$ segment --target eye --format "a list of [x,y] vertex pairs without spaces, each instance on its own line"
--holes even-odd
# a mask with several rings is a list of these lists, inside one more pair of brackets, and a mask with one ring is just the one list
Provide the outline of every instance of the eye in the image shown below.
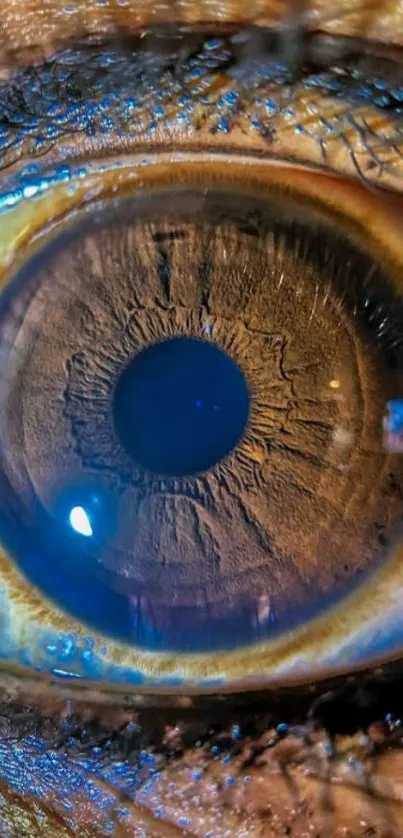
[[[9,81],[3,107],[3,162],[13,167],[2,193],[0,332],[1,338],[1,573],[3,585],[3,658],[54,676],[97,679],[152,690],[231,689],[318,678],[399,654],[402,629],[397,600],[403,483],[399,441],[403,408],[400,200],[377,184],[399,187],[398,120],[400,87],[386,88],[392,65],[385,65],[383,79],[360,59],[322,71],[311,62],[295,82],[274,51],[251,62],[239,53],[239,33],[225,39],[201,39],[189,50],[163,39],[128,54],[111,47],[65,52],[40,69],[21,70]],[[378,90],[396,122],[379,123],[379,113],[366,101]],[[46,149],[45,161],[23,166],[18,160]],[[13,101],[24,101],[32,122],[16,117]],[[103,131],[108,137],[108,154],[102,156],[98,140]],[[336,162],[345,175],[349,164],[355,180],[336,175]],[[70,144],[72,130],[81,132],[73,150]]]

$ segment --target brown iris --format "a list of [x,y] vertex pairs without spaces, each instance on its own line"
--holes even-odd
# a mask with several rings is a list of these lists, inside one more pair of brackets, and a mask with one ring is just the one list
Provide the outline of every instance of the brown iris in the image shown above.
[[[13,283],[32,292],[10,347],[7,406],[10,417],[18,399],[21,424],[8,423],[8,471],[15,498],[27,505],[31,538],[48,526],[65,532],[65,547],[53,560],[62,581],[50,592],[62,605],[101,630],[146,647],[202,650],[228,648],[289,629],[316,614],[355,585],[364,572],[378,565],[399,516],[401,475],[382,447],[382,419],[388,399],[396,392],[395,371],[399,364],[399,312],[390,278],[350,240],[324,221],[311,226],[301,207],[289,199],[266,201],[252,196],[187,190],[124,201],[112,217],[104,208],[83,220],[29,264]],[[67,532],[68,513],[75,502],[91,520],[91,540]],[[33,580],[46,589],[48,569]],[[29,576],[22,550],[15,557]],[[90,584],[93,608],[89,613],[86,593]],[[65,601],[69,588],[76,593]]]

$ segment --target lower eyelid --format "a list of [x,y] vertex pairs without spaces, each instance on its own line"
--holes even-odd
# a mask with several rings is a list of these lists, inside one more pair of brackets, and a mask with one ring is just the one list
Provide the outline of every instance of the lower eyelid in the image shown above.
[[[29,712],[25,721],[26,725],[25,734],[29,735],[38,732],[38,724],[52,720],[54,736],[60,735],[61,720],[73,717],[84,724],[95,718],[100,724],[115,731],[122,725],[131,721],[136,713],[143,710],[150,703],[155,709],[159,708],[163,712],[166,700],[153,697],[148,700],[145,696],[132,695],[129,699],[123,691],[104,684],[79,684],[59,683],[52,681],[46,676],[36,675],[15,666],[10,672],[0,666],[0,702],[3,712],[2,718],[14,717],[16,725],[24,720],[22,714],[12,709],[18,707],[26,708]],[[180,707],[180,700],[172,697],[170,705]]]
[[[222,829],[265,828],[273,823],[284,832],[291,823],[295,835],[300,828],[355,828],[359,821],[372,829],[383,829],[386,820],[399,829],[402,815],[399,807],[402,754],[399,732],[400,720],[385,712],[390,705],[366,687],[345,693],[345,682],[339,694],[327,691],[316,703],[311,697],[300,702],[294,694],[290,705],[278,696],[272,701],[268,695],[236,705],[211,704],[202,714],[189,714],[182,710],[136,714],[107,708],[103,711],[80,702],[57,706],[43,704],[47,719],[28,703],[2,706],[3,733],[0,754],[3,781],[0,787],[0,826],[5,809],[7,824],[22,810],[24,825],[31,823],[29,835],[44,834],[61,838],[66,820],[72,828],[91,829],[90,835],[103,835],[110,821],[116,826],[122,809],[125,827],[169,838],[181,834],[204,835],[209,827],[214,835],[223,836]],[[304,806],[295,819],[295,794],[299,800],[309,801],[308,815]],[[317,706],[318,716],[312,716],[306,708]],[[6,734],[18,740],[9,748]],[[326,713],[331,713],[332,724],[327,728]]]

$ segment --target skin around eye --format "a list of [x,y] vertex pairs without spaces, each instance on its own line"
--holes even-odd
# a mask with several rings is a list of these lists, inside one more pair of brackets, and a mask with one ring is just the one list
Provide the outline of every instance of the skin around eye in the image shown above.
[[[55,166],[55,180],[70,179],[69,162],[83,160],[82,177],[90,160],[144,152],[146,161],[151,150],[162,153],[168,146],[182,152],[237,153],[305,165],[347,176],[368,184],[372,190],[386,187],[401,190],[401,107],[403,84],[401,65],[396,55],[382,56],[349,40],[335,41],[330,68],[327,62],[328,40],[320,35],[308,37],[299,73],[293,76],[281,50],[282,38],[267,30],[252,62],[248,50],[256,51],[252,33],[248,33],[240,54],[238,30],[219,38],[211,38],[203,31],[196,42],[159,36],[135,39],[129,55],[122,45],[72,47],[44,62],[6,73],[0,84],[1,98],[0,165],[7,171],[0,206],[10,206],[47,188],[44,166]],[[20,171],[19,164],[26,156],[31,162]]]
[[[247,3],[243,0],[217,0],[210,2],[203,0],[189,4],[180,0],[174,6],[154,0],[150,2],[124,3],[112,0],[107,3],[88,2],[84,4],[73,3],[66,6],[63,0],[52,0],[48,3],[46,32],[41,31],[40,24],[43,9],[40,0],[31,0],[28,9],[24,0],[5,0],[1,21],[2,49],[6,60],[20,61],[29,56],[52,52],[62,43],[93,35],[110,38],[123,32],[136,32],[149,26],[160,27],[175,24],[193,30],[200,26],[250,26],[265,27],[282,24],[291,29],[301,14],[302,26],[339,35],[352,36],[398,44],[402,35],[402,14],[398,0],[372,3],[369,12],[366,0],[339,1],[336,11],[329,0],[308,0],[300,7],[277,0],[263,0],[257,3]],[[20,24],[20,13],[24,14],[24,28]]]
[[[393,838],[401,833],[400,784],[401,736],[396,693],[399,681],[384,689],[379,681],[361,681],[358,689],[329,690],[316,702],[314,690],[274,696],[248,696],[248,702],[192,705],[179,698],[176,705],[168,710],[161,703],[150,710],[115,694],[72,690],[61,685],[43,688],[9,678],[2,686],[2,739],[0,747],[0,763],[5,781],[0,787],[0,822],[13,836],[58,838],[73,831],[95,838],[108,834],[132,836],[141,829],[149,836],[206,835],[206,828],[221,838],[232,828],[236,835],[246,828],[252,836],[267,838],[291,827],[298,838],[302,838],[310,826],[359,837],[363,820],[373,830],[382,831],[386,821]],[[300,802],[296,814],[296,793]]]

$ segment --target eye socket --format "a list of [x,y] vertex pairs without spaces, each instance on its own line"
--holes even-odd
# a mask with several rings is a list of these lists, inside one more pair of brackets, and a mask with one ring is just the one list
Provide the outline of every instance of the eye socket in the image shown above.
[[[349,669],[360,664],[361,648],[350,641],[372,612],[368,600],[361,624],[351,616],[353,597],[362,598],[389,562],[388,552],[401,518],[402,471],[399,456],[384,450],[384,428],[401,397],[402,285],[389,253],[377,251],[362,230],[331,213],[324,203],[279,187],[234,186],[234,176],[203,167],[198,176],[182,167],[180,188],[164,184],[100,202],[67,217],[27,247],[1,296],[4,372],[2,383],[2,524],[5,579],[19,569],[18,595],[21,601],[30,585],[34,611],[46,607],[46,620],[62,629],[59,641],[38,639],[40,669],[49,670],[49,656],[58,658],[57,673],[84,669],[77,650],[83,646],[95,674],[93,645],[102,661],[126,664],[124,675],[109,667],[109,679],[142,680],[147,688],[192,687],[257,685],[284,678],[308,679],[334,671],[341,665],[333,644],[350,645]],[[156,438],[155,450],[141,435],[135,413],[123,416],[133,391],[146,399],[140,427]],[[200,455],[220,433],[225,444],[205,464]],[[162,431],[167,415],[172,425],[177,454]],[[148,366],[149,388],[139,382],[139,363]],[[182,465],[186,440],[197,465]],[[166,405],[167,384],[175,387],[176,403]],[[203,388],[200,399],[194,365],[200,365]],[[316,646],[326,624],[327,635],[318,658]],[[162,454],[171,457],[169,468],[157,465]],[[185,368],[186,389],[177,383]],[[93,641],[79,640],[92,628]],[[199,422],[205,406],[207,422]]]
[[[279,161],[298,159],[399,187],[400,83],[388,64],[379,75],[377,66],[353,56],[347,73],[337,65],[322,74],[310,66],[297,80],[270,54],[236,63],[237,34],[199,43],[188,53],[140,50],[128,56],[113,50],[68,51],[40,69],[17,72],[4,103],[7,130],[0,137],[2,163],[13,166],[21,154],[46,154],[48,163],[13,174],[0,198],[3,210],[0,261],[7,284],[1,297],[4,376],[2,390],[5,446],[2,578],[5,583],[3,657],[61,677],[90,677],[151,690],[236,689],[318,678],[400,653],[403,626],[393,593],[400,588],[399,549],[389,556],[392,537],[397,536],[401,502],[400,463],[401,205],[389,196]],[[211,350],[239,384],[232,439],[224,433],[209,466],[189,440],[188,452],[198,456],[179,465],[162,436],[158,451],[131,436],[115,404],[125,405],[131,363],[138,387],[138,360],[190,345],[195,358]],[[234,544],[237,528],[223,527],[214,495],[206,518],[214,514],[227,547],[226,566],[208,520],[199,533],[199,511],[193,515],[191,573],[180,576],[185,564],[178,548],[179,561],[163,562],[164,526],[143,535],[160,495],[171,497],[173,527],[182,535],[192,529],[192,517],[176,507],[180,486],[186,490],[178,503],[197,507],[213,473],[220,501],[235,480],[239,496],[266,485],[268,452],[279,476],[263,526],[250,502],[241,525],[256,533],[263,569],[271,573],[270,594],[260,572],[242,574],[249,534]],[[298,336],[308,344],[314,322],[320,326],[314,353],[324,364],[306,364],[319,391],[330,365],[344,361],[348,376],[327,378],[325,389],[334,410],[329,423],[300,412],[293,379],[301,370],[283,365]],[[150,549],[152,561],[138,562],[139,575],[124,561],[116,537],[131,538],[126,486],[141,495],[141,475],[151,475],[150,511],[139,522],[133,541]],[[70,346],[59,405],[62,422],[52,420],[53,391],[44,380],[75,334],[80,347],[87,315],[93,321],[92,352],[101,334],[106,341],[99,369],[88,363],[88,352]],[[301,312],[308,328],[265,335],[251,309],[269,311],[262,288],[276,287],[283,320],[295,323]],[[264,414],[266,392],[259,379],[268,364],[252,365],[257,353],[271,351],[275,417],[284,416],[279,439]],[[125,302],[123,320],[116,302],[134,268],[148,297]],[[323,551],[326,528],[319,525],[336,502],[342,510]],[[197,562],[194,547],[203,538],[216,562]],[[193,436],[200,438],[200,398],[194,396]],[[212,276],[220,313],[206,311]],[[357,457],[359,468],[350,485],[354,502],[343,488]],[[22,100],[31,110],[26,125],[14,113]],[[103,397],[107,416],[83,409]],[[94,163],[50,167],[73,156]],[[217,429],[215,414],[204,439],[207,449]],[[354,435],[336,423],[347,411]],[[342,474],[333,499],[329,495],[334,471]],[[173,276],[184,298],[171,300]],[[314,414],[315,399],[305,391],[302,400]],[[376,515],[365,542],[365,516]],[[311,480],[323,465],[330,480]],[[159,430],[167,414],[159,411],[153,426]],[[51,360],[38,361],[47,340]],[[298,477],[288,476],[299,453]],[[70,446],[59,443],[63,423]],[[197,290],[189,305],[182,304],[192,287]],[[366,100],[381,89],[375,108]],[[341,460],[347,449],[352,454],[345,470]],[[141,350],[135,321],[148,348]],[[377,601],[377,622],[367,606]],[[280,471],[279,449],[289,460]],[[339,567],[348,540],[349,560]],[[55,475],[55,462],[70,474]],[[365,492],[353,494],[365,476]],[[112,157],[123,145],[125,160]],[[310,425],[300,452],[303,425]],[[171,589],[160,580],[170,571]],[[177,320],[177,309],[194,312]],[[225,299],[232,280],[237,293]],[[28,438],[34,466],[25,455]],[[100,136],[107,159],[100,162]],[[61,83],[66,97],[56,103]],[[89,381],[92,398],[82,398]],[[127,334],[123,350],[115,341]],[[88,264],[97,282],[88,282]],[[34,489],[27,466],[36,474]],[[140,478],[133,484],[133,463]],[[131,267],[116,274],[117,264]]]

